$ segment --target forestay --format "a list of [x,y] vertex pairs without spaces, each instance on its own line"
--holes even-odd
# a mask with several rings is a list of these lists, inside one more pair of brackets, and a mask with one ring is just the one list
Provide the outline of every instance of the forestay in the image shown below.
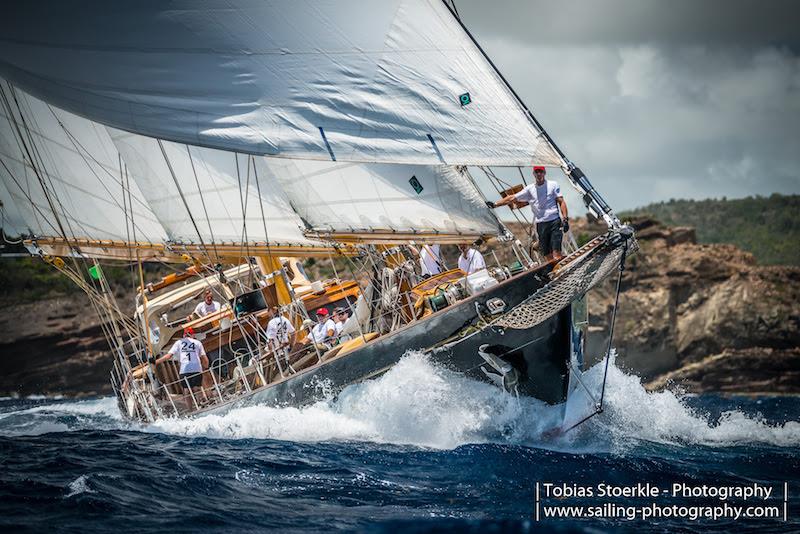
[[262,243],[296,246],[320,246],[319,242],[311,242],[302,233],[302,221],[292,209],[279,185],[275,181],[263,179],[266,174],[261,158],[252,156],[164,141],[108,128],[109,133],[131,176],[137,183],[155,214],[173,242],[209,245],[216,243]]
[[316,231],[333,234],[380,234],[384,237],[396,233],[416,234],[420,236],[439,234],[473,236],[498,234],[500,225],[492,212],[488,210],[482,197],[466,173],[447,166],[337,163],[267,158],[262,158],[270,178],[280,183],[298,214]]
[[0,198],[3,203],[3,228],[7,234],[72,239],[131,241],[162,243],[166,240],[166,233],[154,216],[135,183],[131,183],[129,190],[122,178],[119,157],[105,127],[51,106],[0,80],[0,176],[3,186],[0,190]]
[[20,1],[6,2],[0,24],[0,73],[51,103],[118,129],[177,142],[245,153],[307,159],[389,163],[475,165],[562,165],[562,161],[528,118],[513,95],[441,0],[328,1],[200,0],[113,2],[106,0],[42,2]]

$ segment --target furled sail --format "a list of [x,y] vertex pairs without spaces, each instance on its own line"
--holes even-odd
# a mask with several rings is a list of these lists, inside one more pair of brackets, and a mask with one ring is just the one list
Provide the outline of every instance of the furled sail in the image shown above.
[[208,245],[217,243],[266,243],[278,245],[319,246],[319,242],[310,241],[302,233],[303,222],[292,209],[281,188],[275,181],[264,179],[263,158],[165,141],[107,128],[130,173],[172,241],[180,243],[198,243]]
[[5,3],[0,25],[0,74],[52,104],[118,129],[181,143],[244,153],[304,159],[389,163],[471,165],[560,165],[564,163],[444,3],[438,0],[383,0],[379,2],[299,0],[290,2],[262,0],[146,0],[125,3],[99,0],[40,3],[20,0]]
[[298,214],[317,232],[334,235],[365,234],[384,239],[393,236],[434,236],[438,234],[462,237],[498,234],[500,225],[465,170],[443,166],[340,163],[267,158],[261,158],[270,178],[281,184]]
[[166,233],[148,206],[135,183],[127,184],[123,179],[117,151],[104,126],[51,106],[0,80],[0,180],[3,184],[0,195],[3,205],[3,228],[7,234],[68,239],[129,241],[164,243]]

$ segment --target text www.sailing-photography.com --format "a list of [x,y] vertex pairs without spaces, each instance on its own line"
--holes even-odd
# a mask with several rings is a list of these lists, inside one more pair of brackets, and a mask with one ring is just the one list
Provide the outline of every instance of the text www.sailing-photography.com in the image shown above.
[[795,532],[800,528],[800,222],[800,33],[800,11],[791,1],[507,1],[490,4],[473,0],[299,1],[35,2],[11,0],[0,18],[0,421],[0,526],[11,532],[206,531],[486,532],[581,531]]

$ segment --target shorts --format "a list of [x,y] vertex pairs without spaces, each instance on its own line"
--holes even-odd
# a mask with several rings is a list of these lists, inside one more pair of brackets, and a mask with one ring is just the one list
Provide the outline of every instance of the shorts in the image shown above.
[[185,374],[181,374],[180,377],[184,389],[193,388],[202,386],[202,373],[197,373]]
[[563,235],[561,219],[554,219],[554,220],[536,223],[536,230],[539,242],[539,249],[541,254],[546,256],[555,251],[561,253]]

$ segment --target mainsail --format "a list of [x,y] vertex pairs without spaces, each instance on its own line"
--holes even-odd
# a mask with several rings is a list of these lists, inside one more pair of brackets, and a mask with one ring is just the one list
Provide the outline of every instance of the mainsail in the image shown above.
[[397,240],[440,236],[444,240],[458,238],[465,241],[483,235],[499,233],[500,224],[491,211],[487,210],[484,199],[464,169],[441,166],[337,163],[269,158],[262,158],[271,178],[281,184],[291,201],[293,207],[314,231],[344,240],[359,235],[374,239]]
[[299,0],[288,2],[253,0],[146,0],[128,3],[100,1],[42,3],[21,1],[6,2],[0,25],[0,74],[31,93],[65,109],[118,129],[180,143],[245,153],[304,159],[389,163],[518,166],[534,164],[561,166],[566,164],[446,5],[440,0],[383,0],[379,2]]

